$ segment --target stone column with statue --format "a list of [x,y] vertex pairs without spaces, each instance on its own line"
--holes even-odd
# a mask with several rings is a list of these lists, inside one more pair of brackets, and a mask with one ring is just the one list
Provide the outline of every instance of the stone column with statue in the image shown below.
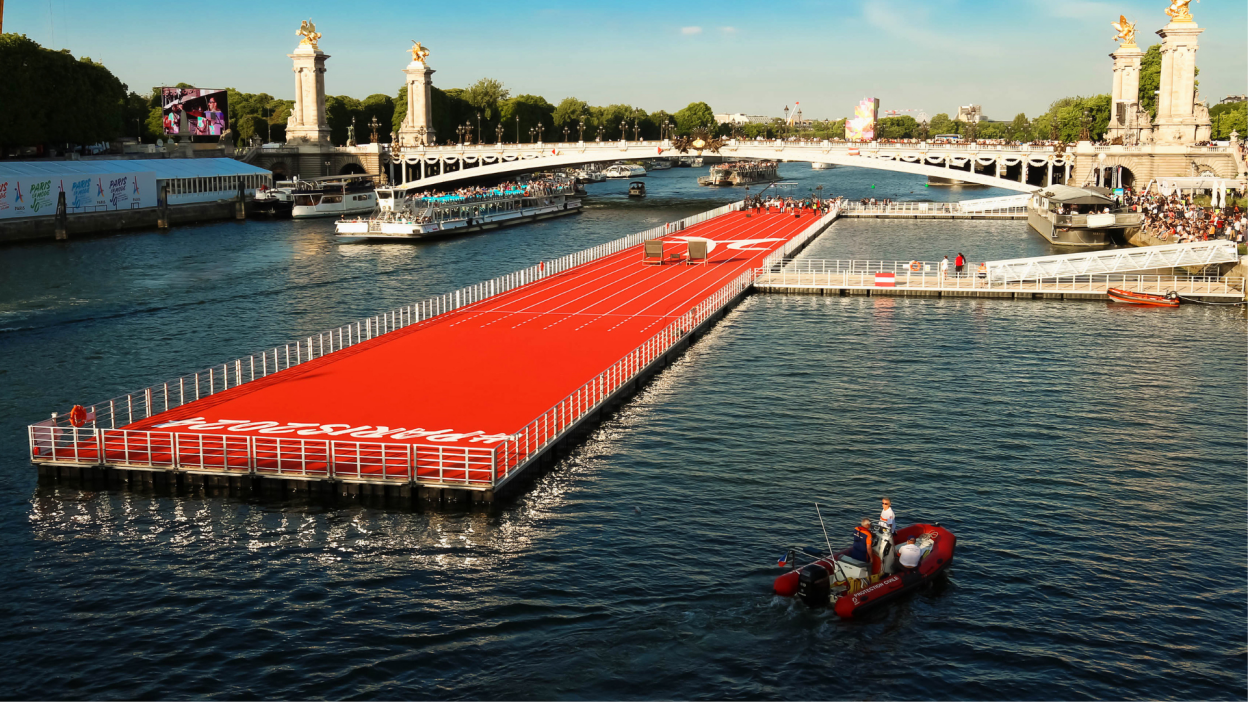
[[325,114],[325,61],[330,57],[319,49],[318,42],[322,35],[316,31],[315,25],[309,20],[303,22],[296,34],[302,38],[294,53],[287,55],[293,60],[295,77],[295,103],[287,125],[286,135],[288,143],[328,145],[330,141],[330,131]]
[[1153,123],[1155,142],[1163,144],[1187,144],[1208,139],[1212,128],[1206,109],[1200,109],[1195,88],[1196,54],[1199,34],[1204,31],[1193,20],[1189,7],[1191,0],[1173,0],[1165,12],[1170,18],[1170,22],[1156,33],[1164,40],[1161,48],[1162,62],[1156,117]]
[[1108,141],[1130,145],[1145,143],[1151,140],[1151,121],[1149,115],[1139,105],[1139,87],[1141,60],[1144,54],[1135,42],[1135,23],[1130,22],[1121,14],[1119,21],[1111,24],[1118,31],[1113,40],[1123,42],[1118,50],[1110,54],[1114,61],[1114,75],[1111,97],[1111,113],[1106,136]]
[[418,42],[414,42],[410,50],[413,59],[405,69],[407,92],[407,109],[398,134],[400,146],[410,146],[436,143],[436,135],[432,123],[432,113],[431,98],[432,85],[431,76],[435,71],[428,66],[426,60],[430,51]]

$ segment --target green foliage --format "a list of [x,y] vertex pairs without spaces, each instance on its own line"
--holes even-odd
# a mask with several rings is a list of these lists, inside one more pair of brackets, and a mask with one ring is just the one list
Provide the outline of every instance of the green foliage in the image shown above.
[[929,121],[929,137],[935,135],[960,133],[958,123],[950,119],[948,113],[938,113]]
[[52,51],[43,48],[23,35],[0,33],[0,106],[0,147],[25,146],[44,144],[89,144],[110,140],[123,135],[125,112],[131,105],[127,97],[127,87],[103,66],[86,57],[77,60],[67,51]]
[[896,117],[882,118],[877,121],[876,137],[883,139],[906,139],[915,138],[919,129],[917,121],[911,116],[906,115]]
[[678,133],[684,135],[690,135],[695,129],[702,128],[713,130],[716,126],[713,109],[706,102],[692,102],[684,108],[676,112],[674,116]]
[[479,80],[464,91],[462,97],[470,106],[481,112],[484,120],[496,119],[499,115],[499,107],[502,102],[510,97],[510,93],[501,82],[491,78],[486,77]]
[[1140,106],[1148,111],[1150,118],[1155,118],[1157,109],[1157,97],[1156,92],[1160,87],[1161,57],[1160,50],[1161,44],[1154,44],[1148,48],[1141,60],[1138,99]]
[[1216,105],[1210,109],[1210,116],[1212,123],[1212,138],[1216,140],[1228,140],[1232,131],[1237,131],[1241,140],[1248,138],[1248,101]]
[[575,128],[583,118],[589,115],[589,105],[585,102],[574,97],[568,97],[563,99],[555,109],[553,116],[554,124],[561,128],[565,126]]
[[[538,139],[549,140],[555,139],[555,127],[553,116],[556,108],[540,96],[524,94],[506,101],[501,105],[502,122],[503,128],[511,133],[504,133],[504,138],[515,138],[518,126],[520,143]],[[530,130],[540,127],[544,130],[540,136],[530,135]]]
[[[231,88],[227,90],[230,128],[235,134],[236,144],[248,144],[255,135],[262,140],[283,141],[286,123],[293,108],[294,100],[279,100],[265,93],[253,94],[240,92]],[[154,97],[153,104],[159,109],[158,103]],[[154,89],[153,95],[158,96],[158,92]]]
[[1007,133],[1009,139],[1024,141],[1030,140],[1031,134],[1031,125],[1024,113],[1018,113],[1010,124]]
[[1057,138],[1067,142],[1074,142],[1080,140],[1085,112],[1089,119],[1089,135],[1092,140],[1100,140],[1106,132],[1111,114],[1110,97],[1107,93],[1088,97],[1067,97],[1054,101],[1047,112],[1032,121],[1032,138],[1039,140],[1047,140],[1053,137],[1053,125],[1057,127]]
[[976,125],[975,139],[1008,139],[1012,123],[982,121]]

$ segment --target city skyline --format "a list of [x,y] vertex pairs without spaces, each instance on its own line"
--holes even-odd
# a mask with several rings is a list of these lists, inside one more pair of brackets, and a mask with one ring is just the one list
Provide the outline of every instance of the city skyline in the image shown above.
[[[706,101],[716,112],[775,115],[799,101],[807,119],[843,118],[863,96],[880,97],[881,108],[955,114],[959,105],[979,104],[990,119],[1007,120],[1017,113],[1039,114],[1058,97],[1109,93],[1114,21],[1120,12],[1137,24],[1141,49],[1160,41],[1153,33],[1167,22],[1164,1],[1114,3],[1034,0],[1006,5],[975,0],[918,3],[913,0],[877,0],[869,3],[799,2],[778,13],[743,4],[682,3],[677,10],[649,0],[633,3],[626,9],[551,1],[533,10],[487,2],[468,17],[445,5],[422,10],[422,21],[376,20],[401,16],[407,9],[395,2],[374,3],[366,12],[327,3],[305,3],[298,6],[241,6],[251,14],[243,25],[227,3],[191,19],[146,0],[108,9],[76,0],[52,0],[48,6],[26,5],[6,7],[5,31],[22,33],[50,48],[64,48],[103,63],[136,92],[179,82],[292,98],[294,86],[284,56],[299,42],[293,31],[309,17],[323,34],[322,47],[329,55],[326,92],[362,98],[372,93],[397,94],[413,38],[430,47],[435,86],[442,88],[466,87],[483,76],[501,80],[513,94],[537,94],[555,103],[571,95],[594,104],[627,103],[650,111],[679,109],[691,101]],[[1197,24],[1204,28],[1198,59],[1202,98],[1212,106],[1227,94],[1242,93],[1248,72],[1238,30],[1248,19],[1244,3],[1209,2],[1192,6]]]

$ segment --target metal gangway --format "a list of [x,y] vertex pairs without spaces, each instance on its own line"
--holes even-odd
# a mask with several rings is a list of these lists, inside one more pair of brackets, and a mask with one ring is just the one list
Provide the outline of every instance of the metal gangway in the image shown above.
[[1116,274],[1157,269],[1184,267],[1202,267],[1207,265],[1236,262],[1239,258],[1236,243],[1225,240],[1217,240],[1133,248],[1124,248],[1083,252],[1071,254],[992,261],[986,262],[988,276],[992,281],[1006,282],[1090,275]]

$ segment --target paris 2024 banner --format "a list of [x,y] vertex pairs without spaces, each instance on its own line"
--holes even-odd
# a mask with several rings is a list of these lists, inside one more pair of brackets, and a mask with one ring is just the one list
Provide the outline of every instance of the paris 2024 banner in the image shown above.
[[856,106],[854,118],[847,120],[845,129],[847,142],[869,142],[875,140],[875,127],[878,115],[879,100],[875,98],[865,98]]

